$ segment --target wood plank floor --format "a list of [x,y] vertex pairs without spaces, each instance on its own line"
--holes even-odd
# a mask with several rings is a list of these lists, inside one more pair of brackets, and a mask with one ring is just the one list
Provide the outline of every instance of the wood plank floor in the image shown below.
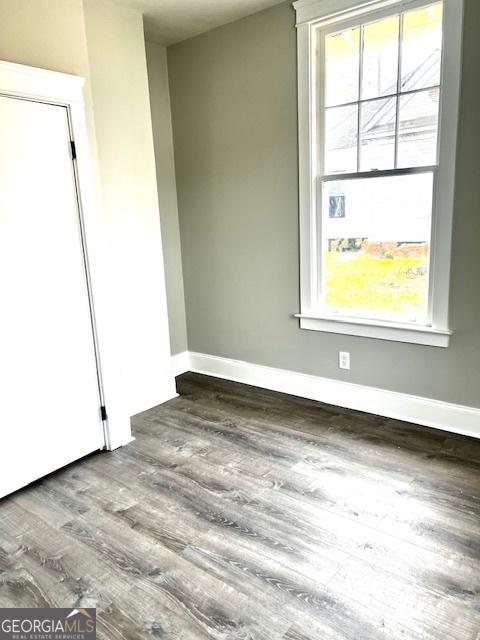
[[97,606],[99,638],[110,640],[156,638],[179,640],[480,640],[480,442],[370,415],[358,413],[195,374],[187,374],[177,379],[179,398],[134,418],[135,442],[120,450],[91,456],[0,502],[0,606]]

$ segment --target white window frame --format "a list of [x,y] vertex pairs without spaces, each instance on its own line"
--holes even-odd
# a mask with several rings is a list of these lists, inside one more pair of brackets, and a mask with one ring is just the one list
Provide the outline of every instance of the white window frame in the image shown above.
[[[449,326],[449,303],[451,244],[454,197],[456,153],[462,55],[463,0],[443,0],[443,38],[441,91],[440,95],[438,161],[433,198],[429,301],[429,321],[426,325],[406,324],[327,314],[319,311],[318,301],[319,257],[319,246],[317,148],[318,125],[316,76],[318,67],[318,48],[317,37],[320,29],[336,25],[350,24],[356,18],[361,22],[371,13],[373,18],[432,4],[435,0],[340,0],[299,0],[293,3],[297,14],[298,72],[300,249],[300,289],[301,311],[294,316],[300,319],[300,328],[320,331],[442,347],[448,347],[452,331]],[[368,173],[380,177],[383,172]],[[346,176],[338,174],[339,179]]]

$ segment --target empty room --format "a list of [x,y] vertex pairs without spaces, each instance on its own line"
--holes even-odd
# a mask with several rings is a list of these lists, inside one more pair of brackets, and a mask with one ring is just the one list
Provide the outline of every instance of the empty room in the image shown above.
[[23,640],[480,640],[480,1],[471,0],[0,0],[0,639]]

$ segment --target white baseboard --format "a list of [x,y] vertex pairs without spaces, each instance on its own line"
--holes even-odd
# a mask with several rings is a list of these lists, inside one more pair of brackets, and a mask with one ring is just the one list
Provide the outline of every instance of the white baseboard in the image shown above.
[[172,355],[171,360],[171,372],[175,377],[184,373],[191,370],[190,359],[190,353],[187,351],[185,351],[180,353]]
[[195,372],[289,394],[343,407],[396,419],[473,437],[480,438],[480,408],[469,407],[411,395],[284,370],[211,355],[192,352],[185,352],[172,357],[172,364],[178,375],[187,371]]

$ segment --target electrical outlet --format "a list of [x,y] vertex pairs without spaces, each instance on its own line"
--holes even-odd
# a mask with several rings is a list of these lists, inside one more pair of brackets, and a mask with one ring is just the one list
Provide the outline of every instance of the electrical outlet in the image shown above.
[[339,368],[342,369],[350,370],[350,353],[348,352],[339,352]]

